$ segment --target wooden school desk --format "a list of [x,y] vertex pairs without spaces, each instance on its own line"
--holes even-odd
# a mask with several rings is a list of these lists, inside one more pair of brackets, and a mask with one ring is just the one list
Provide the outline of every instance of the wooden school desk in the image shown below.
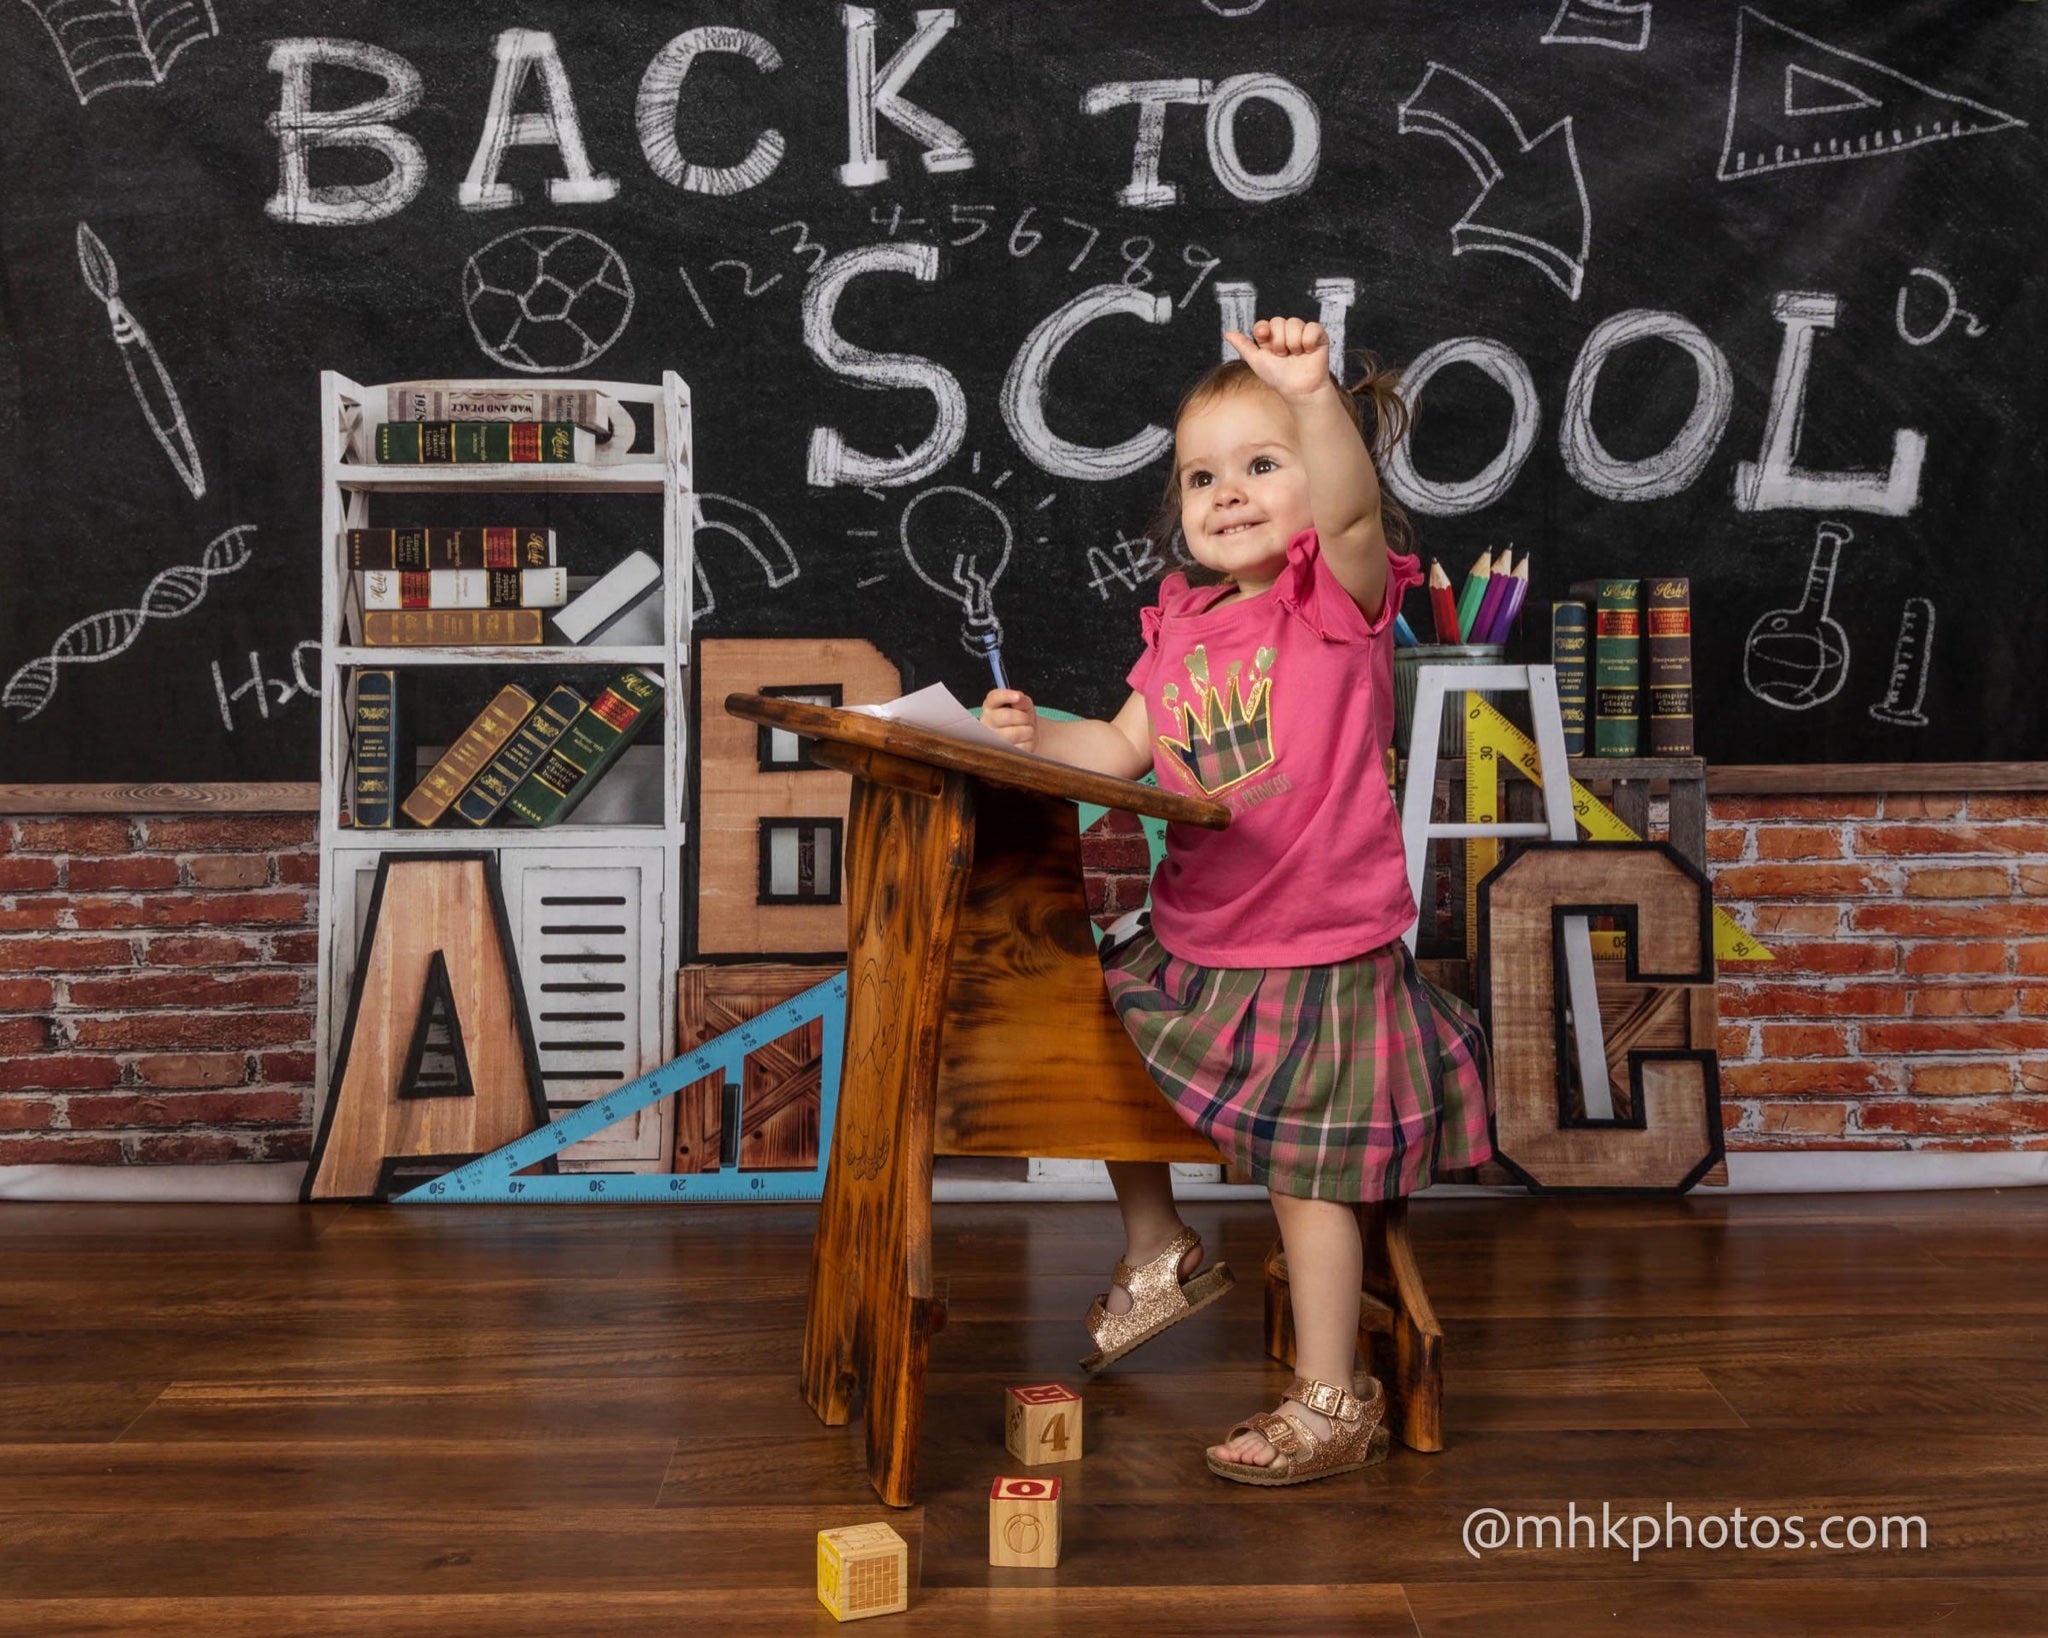
[[815,759],[853,775],[842,875],[848,915],[848,998],[839,1103],[814,1241],[802,1365],[803,1395],[828,1426],[847,1422],[855,1395],[864,1397],[869,1479],[885,1503],[907,1507],[914,1499],[929,1339],[944,1323],[944,1300],[935,1297],[929,1248],[933,1155],[1216,1162],[1217,1150],[1187,1127],[1160,1094],[1108,1001],[1086,905],[1075,801],[1221,829],[1227,808],[1019,753],[969,746],[901,723],[747,692],[725,699],[728,713],[804,737]]

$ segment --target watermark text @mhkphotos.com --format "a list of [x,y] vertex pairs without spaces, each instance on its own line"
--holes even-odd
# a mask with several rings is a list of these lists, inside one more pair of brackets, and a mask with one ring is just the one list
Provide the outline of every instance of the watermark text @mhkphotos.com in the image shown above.
[[1639,1562],[1644,1553],[1661,1549],[1768,1551],[1788,1549],[1839,1551],[1926,1550],[1929,1544],[1926,1521],[1918,1515],[1829,1514],[1819,1517],[1748,1512],[1738,1507],[1725,1514],[1682,1515],[1667,1501],[1663,1514],[1615,1511],[1612,1503],[1602,1502],[1598,1513],[1580,1510],[1574,1501],[1563,1513],[1513,1513],[1492,1506],[1475,1509],[1465,1517],[1462,1532],[1464,1549],[1475,1559],[1503,1551],[1620,1550]]

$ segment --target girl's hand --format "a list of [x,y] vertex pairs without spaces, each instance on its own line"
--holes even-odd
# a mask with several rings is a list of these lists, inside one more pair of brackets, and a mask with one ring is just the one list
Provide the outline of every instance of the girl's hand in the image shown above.
[[1038,736],[1038,718],[1034,704],[1028,696],[1017,690],[995,689],[985,696],[982,723],[1025,753],[1035,753]]
[[1289,399],[1313,396],[1329,379],[1329,337],[1320,323],[1289,317],[1257,320],[1250,337],[1236,331],[1226,332],[1226,338],[1263,383]]

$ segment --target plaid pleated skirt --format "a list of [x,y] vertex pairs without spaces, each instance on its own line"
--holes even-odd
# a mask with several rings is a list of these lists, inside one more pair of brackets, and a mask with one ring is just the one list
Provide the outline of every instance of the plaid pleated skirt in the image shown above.
[[1108,993],[1155,1081],[1182,1118],[1273,1193],[1354,1202],[1404,1197],[1453,1171],[1490,1158],[1487,1042],[1471,1008],[1421,975],[1402,939],[1337,964],[1293,968],[1241,969],[1204,967],[1170,955],[1147,926],[1126,944],[1102,949]]

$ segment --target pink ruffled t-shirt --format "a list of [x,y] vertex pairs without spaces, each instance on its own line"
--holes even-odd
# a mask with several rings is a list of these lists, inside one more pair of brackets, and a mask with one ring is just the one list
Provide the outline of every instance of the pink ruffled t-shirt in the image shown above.
[[1229,586],[1191,588],[1181,573],[1162,581],[1157,605],[1141,612],[1146,651],[1126,679],[1148,702],[1159,786],[1220,801],[1233,811],[1225,831],[1169,824],[1164,860],[1152,882],[1152,929],[1169,953],[1201,965],[1239,968],[1319,965],[1356,956],[1401,937],[1417,912],[1408,884],[1400,825],[1383,769],[1393,730],[1392,623],[1406,588],[1423,580],[1416,557],[1389,552],[1385,598],[1379,617],[1371,622],[1323,561],[1315,531],[1305,530],[1289,543],[1286,567],[1267,594],[1220,603]]

